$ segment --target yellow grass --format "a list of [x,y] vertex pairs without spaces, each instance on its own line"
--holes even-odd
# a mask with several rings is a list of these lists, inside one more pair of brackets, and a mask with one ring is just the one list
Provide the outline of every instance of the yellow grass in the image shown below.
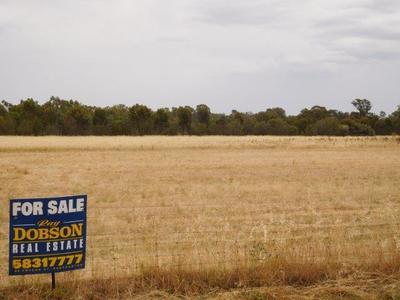
[[[74,288],[99,292],[99,285],[105,289],[101,295],[130,297],[138,293],[154,289],[187,294],[205,293],[213,290],[262,286],[305,286],[362,275],[367,278],[400,277],[400,145],[397,137],[350,138],[304,137],[0,137],[0,286],[7,295],[23,295],[33,283],[49,281],[49,276],[8,277],[8,199],[15,197],[35,197],[87,193],[89,197],[88,220],[88,253],[86,270],[58,275],[60,285],[69,286],[68,293]],[[42,288],[37,288],[38,294],[27,294],[28,298],[41,293]],[[87,291],[83,295],[90,297],[91,293]]]

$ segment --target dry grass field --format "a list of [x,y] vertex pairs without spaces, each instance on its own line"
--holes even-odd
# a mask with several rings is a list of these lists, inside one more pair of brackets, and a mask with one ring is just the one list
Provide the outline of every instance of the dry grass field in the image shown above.
[[[307,137],[0,137],[0,297],[21,298],[96,298],[171,297],[178,295],[224,299],[316,298],[337,299],[400,299],[400,141],[398,137],[345,138]],[[87,269],[58,275],[59,288],[56,295],[48,295],[49,276],[8,277],[8,199],[15,197],[34,197],[88,193],[88,250]]]

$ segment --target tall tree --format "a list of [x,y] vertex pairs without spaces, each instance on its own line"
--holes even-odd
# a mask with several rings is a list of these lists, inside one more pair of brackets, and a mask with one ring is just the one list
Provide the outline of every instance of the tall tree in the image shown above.
[[156,111],[154,117],[154,123],[155,129],[157,134],[164,134],[169,126],[170,113],[168,109],[166,108],[161,108]]
[[8,103],[4,101],[3,100],[1,104],[0,102],[0,135],[5,135],[14,134],[15,132],[15,124],[14,119],[10,116],[8,112],[8,108],[12,106],[11,105],[7,105]]
[[184,107],[180,106],[177,110],[177,112],[178,122],[183,134],[188,133],[186,134],[190,134],[191,130],[192,118],[193,113],[193,109],[191,107],[187,106]]
[[110,125],[111,129],[111,134],[114,135],[128,135],[132,134],[132,123],[130,119],[129,109],[126,105],[120,104],[107,108],[107,121]]
[[129,109],[130,118],[132,122],[133,126],[133,127],[136,131],[136,133],[140,135],[149,134],[151,131],[151,119],[152,111],[148,107],[144,105],[136,104]]
[[196,110],[196,116],[198,120],[198,122],[207,126],[208,127],[209,125],[211,113],[210,109],[207,105],[203,104],[199,104],[201,105],[197,105]]
[[396,111],[392,113],[390,117],[391,123],[393,127],[394,132],[398,134],[400,134],[400,105],[399,105]]
[[90,109],[86,106],[82,105],[76,101],[70,101],[70,106],[67,112],[66,112],[63,124],[64,130],[67,135],[87,135],[91,133],[92,118],[92,114]]
[[356,99],[352,101],[352,105],[358,110],[361,117],[366,117],[372,108],[372,105],[370,101],[366,99]]
[[16,123],[17,129],[17,133],[23,135],[38,135],[43,133],[42,108],[37,101],[33,100],[31,97],[25,100],[21,100],[18,105],[14,105],[9,108],[9,113],[14,119]]

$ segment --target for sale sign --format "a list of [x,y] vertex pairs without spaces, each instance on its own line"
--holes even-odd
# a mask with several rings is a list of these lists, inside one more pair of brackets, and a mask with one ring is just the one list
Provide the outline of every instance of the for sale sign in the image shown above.
[[50,198],[22,199],[10,199],[9,275],[19,275],[62,272],[85,268],[86,240],[86,231],[87,195],[79,195],[77,196],[69,196]]

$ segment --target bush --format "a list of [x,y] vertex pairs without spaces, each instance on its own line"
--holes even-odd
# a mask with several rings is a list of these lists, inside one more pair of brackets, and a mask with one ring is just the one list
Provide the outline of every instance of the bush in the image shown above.
[[288,122],[286,122],[280,118],[276,118],[268,121],[266,125],[266,133],[269,135],[289,135],[291,131],[293,131],[287,123]]
[[266,135],[268,131],[268,127],[267,122],[263,121],[259,122],[255,125],[255,134],[258,135]]
[[375,131],[369,126],[356,121],[353,119],[346,119],[342,122],[345,126],[346,124],[349,128],[349,133],[352,135],[366,136],[370,136],[375,135]]
[[323,119],[316,122],[315,127],[315,131],[317,135],[321,135],[334,136],[340,135],[340,124],[339,120],[335,117],[328,117]]
[[206,124],[202,123],[195,123],[192,127],[192,134],[195,135],[207,135],[208,133],[208,129]]
[[5,116],[0,116],[0,135],[10,135],[15,134],[15,122],[11,117]]
[[350,132],[349,127],[350,126],[341,124],[339,128],[339,131],[341,136],[345,136],[349,135]]

